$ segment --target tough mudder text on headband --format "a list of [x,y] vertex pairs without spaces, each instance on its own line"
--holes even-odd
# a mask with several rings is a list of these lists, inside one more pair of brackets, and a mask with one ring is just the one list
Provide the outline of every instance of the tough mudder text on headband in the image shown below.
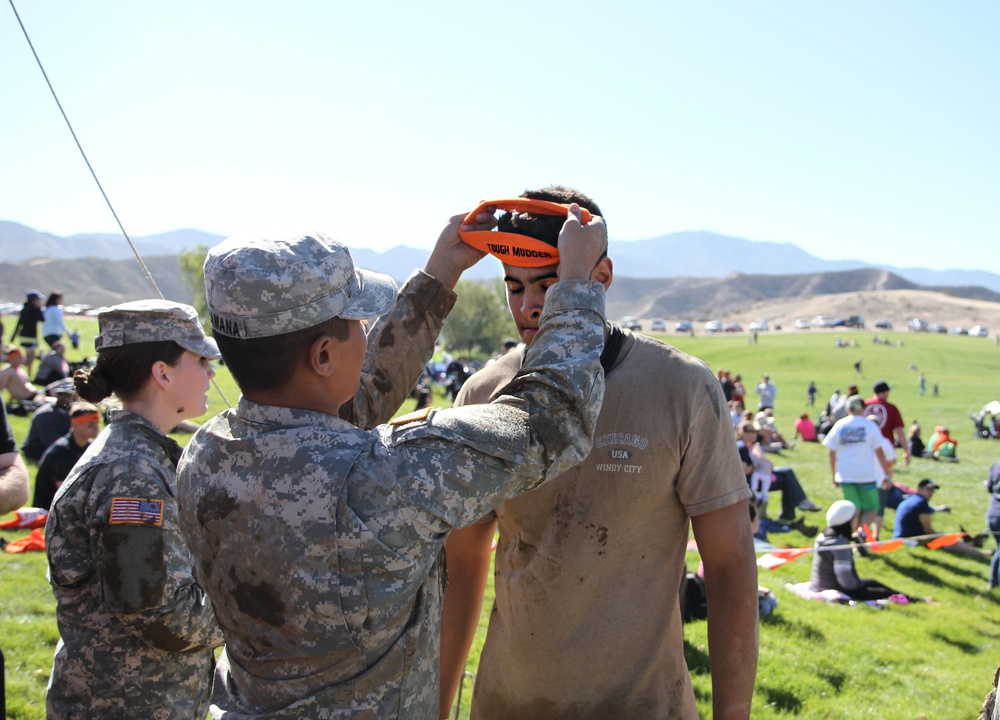
[[[559,263],[559,254],[557,248],[543,241],[521,234],[492,230],[479,230],[463,231],[459,229],[459,235],[466,244],[493,255],[505,263],[519,267],[539,267]],[[567,217],[570,205],[547,201],[525,198],[515,198],[485,201],[467,215],[463,224],[474,224],[476,215],[491,206],[498,210]],[[582,224],[590,222],[591,214],[587,209],[580,207]]]

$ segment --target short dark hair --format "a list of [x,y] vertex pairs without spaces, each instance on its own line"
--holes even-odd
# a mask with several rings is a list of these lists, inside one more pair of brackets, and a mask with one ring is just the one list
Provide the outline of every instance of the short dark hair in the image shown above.
[[94,413],[99,413],[99,408],[90,403],[78,401],[71,404],[69,409],[70,417],[73,418]]
[[341,341],[346,341],[350,334],[350,321],[335,317],[312,327],[270,337],[241,339],[214,332],[214,338],[224,361],[243,393],[281,388],[292,379],[299,360],[317,338],[323,335],[330,335]]
[[153,364],[162,361],[173,368],[178,362],[185,349],[173,341],[156,341],[131,344],[103,349],[99,352],[94,368],[77,370],[73,377],[77,393],[84,400],[96,403],[115,393],[122,401],[131,400],[139,394],[149,379]]
[[[557,247],[559,234],[564,222],[564,217],[535,214],[504,212],[498,220],[498,229],[505,232],[511,232],[531,237]],[[603,216],[599,206],[590,198],[578,190],[559,185],[536,190],[526,190],[520,197],[566,204],[576,203],[593,214]]]
[[830,526],[835,533],[836,534],[849,539],[853,530],[853,520],[849,520],[837,526]]

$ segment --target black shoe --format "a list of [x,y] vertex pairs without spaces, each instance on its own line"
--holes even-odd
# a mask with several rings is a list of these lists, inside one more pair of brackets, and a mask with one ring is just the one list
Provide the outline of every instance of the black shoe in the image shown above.
[[991,533],[983,532],[973,535],[965,530],[964,526],[959,523],[959,530],[967,536],[966,542],[967,542],[977,548],[982,549],[987,540],[991,537]]
[[788,525],[809,538],[815,537],[819,531],[818,527],[806,525],[803,518],[798,519]]
[[971,538],[969,542],[977,548],[982,549],[991,536],[991,534],[983,532],[978,534]]

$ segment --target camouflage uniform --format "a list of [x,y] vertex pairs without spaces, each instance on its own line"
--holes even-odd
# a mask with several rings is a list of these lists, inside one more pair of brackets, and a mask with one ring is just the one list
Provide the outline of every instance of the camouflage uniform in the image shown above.
[[[550,290],[540,330],[521,371],[492,404],[459,409],[429,410],[368,431],[325,413],[257,404],[246,400],[207,423],[186,447],[178,472],[181,526],[196,559],[196,575],[214,603],[228,643],[219,665],[211,713],[216,718],[434,718],[438,701],[438,652],[443,576],[441,552],[448,530],[476,520],[505,499],[564,472],[588,453],[604,387],[599,357],[603,342],[604,288],[590,281],[567,281]],[[373,427],[406,395],[428,357],[447,307],[414,313],[409,285],[370,339],[362,389],[343,415],[362,427]],[[424,275],[414,282],[437,282]],[[376,403],[381,392],[393,397]]]
[[[213,649],[224,641],[210,604],[192,576],[192,558],[177,525],[175,474],[181,447],[138,413],[113,410],[108,425],[88,449],[55,495],[46,527],[46,549],[60,635],[46,697],[48,718],[103,718],[204,719],[207,710],[214,665]],[[213,341],[205,339],[192,307],[156,300],[122,304],[99,316],[102,331],[96,342],[98,349],[156,340],[172,340],[193,352],[209,357],[219,356]]]
[[[60,636],[46,699],[49,718],[82,717],[204,718],[213,668],[213,648],[223,642],[210,605],[191,575],[191,558],[177,525],[174,471],[181,447],[138,415],[119,410],[85,454],[56,495],[46,529],[46,544]],[[152,524],[160,517],[160,525],[112,522],[112,502],[117,498],[141,498],[163,506],[147,514]]]

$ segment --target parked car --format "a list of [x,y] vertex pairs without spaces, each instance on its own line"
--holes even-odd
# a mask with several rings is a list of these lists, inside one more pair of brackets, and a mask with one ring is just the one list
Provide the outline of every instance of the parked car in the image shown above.
[[956,326],[951,329],[951,334],[956,335],[968,335],[968,330],[962,326]]
[[636,318],[629,316],[624,316],[621,321],[622,326],[630,330],[642,331],[642,325],[640,321]]
[[651,331],[658,332],[667,332],[667,321],[663,318],[653,318],[650,323]]
[[704,330],[711,333],[720,332],[723,330],[723,324],[719,321],[707,321],[704,326]]
[[748,331],[769,331],[769,325],[767,319],[758,319],[760,320],[755,320],[748,324]]
[[917,318],[912,318],[907,324],[910,331],[921,332],[927,332],[929,327],[927,322],[921,319]]
[[984,326],[979,325],[975,325],[970,328],[968,333],[970,336],[983,337],[987,337],[989,334],[989,330]]
[[822,315],[817,315],[810,321],[813,327],[818,327],[825,328],[841,326],[845,325],[846,321],[842,318],[832,318]]
[[880,329],[889,330],[893,329],[893,324],[890,320],[882,318],[875,322],[875,328]]
[[675,323],[675,332],[681,332],[688,333],[692,331],[693,325],[691,321],[683,320]]
[[846,326],[851,328],[864,329],[865,325],[864,317],[861,315],[850,315],[846,320]]
[[947,333],[948,329],[944,324],[933,323],[928,326],[927,331],[934,333]]
[[732,322],[727,324],[723,327],[724,332],[742,332],[743,329],[741,324],[737,322]]
[[795,329],[802,330],[807,330],[811,328],[811,324],[810,321],[802,318],[795,320],[793,325]]

